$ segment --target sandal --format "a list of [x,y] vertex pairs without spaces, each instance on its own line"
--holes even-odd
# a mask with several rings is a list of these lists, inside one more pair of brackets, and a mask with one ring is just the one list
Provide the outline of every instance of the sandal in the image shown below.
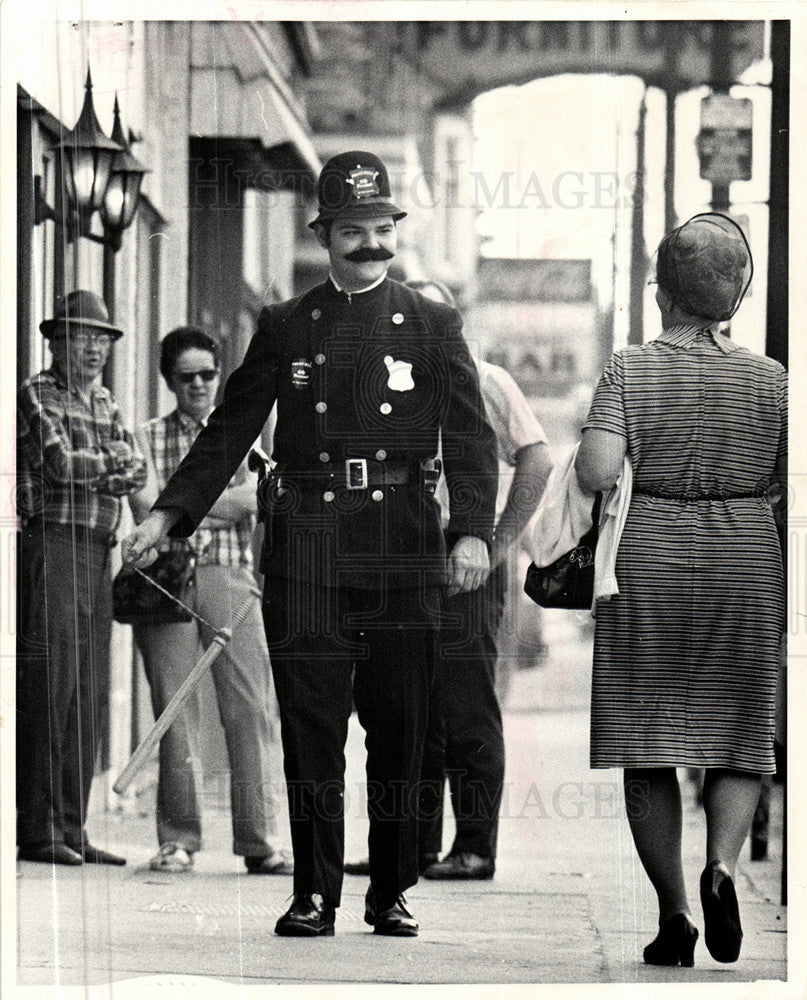
[[160,846],[158,853],[149,861],[149,869],[156,871],[186,872],[191,870],[194,864],[193,853],[189,851],[180,844],[170,842]]

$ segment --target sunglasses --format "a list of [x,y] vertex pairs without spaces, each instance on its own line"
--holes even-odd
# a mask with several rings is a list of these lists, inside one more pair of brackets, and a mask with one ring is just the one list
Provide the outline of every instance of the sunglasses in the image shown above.
[[206,383],[210,383],[219,376],[219,369],[206,369],[192,372],[175,372],[174,377],[178,382],[184,385],[189,385],[193,383],[197,376],[201,377],[202,381]]

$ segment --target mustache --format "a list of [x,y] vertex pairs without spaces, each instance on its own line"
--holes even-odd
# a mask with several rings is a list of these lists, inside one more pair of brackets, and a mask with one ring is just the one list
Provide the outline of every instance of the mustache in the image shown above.
[[383,248],[374,249],[368,248],[360,248],[344,255],[344,259],[348,261],[355,262],[385,261],[393,258],[394,254],[388,250]]

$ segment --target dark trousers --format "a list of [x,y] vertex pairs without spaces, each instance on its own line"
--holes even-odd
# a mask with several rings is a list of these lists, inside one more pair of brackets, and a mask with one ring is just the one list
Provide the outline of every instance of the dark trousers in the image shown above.
[[29,846],[62,841],[75,848],[81,845],[96,756],[108,718],[109,646],[111,631],[111,589],[108,541],[82,528],[40,524],[22,531],[18,561],[19,629],[17,645],[17,844]]
[[502,564],[492,573],[484,587],[472,592],[459,594],[444,600],[436,669],[422,771],[420,843],[421,856],[441,852],[444,782],[448,779],[456,830],[452,852],[471,852],[486,858],[495,858],[498,820],[504,781],[504,745],[501,715],[495,692],[496,645],[495,636],[502,616],[507,568]]
[[331,588],[268,577],[264,597],[264,620],[280,714],[294,859],[294,892],[319,892],[332,904],[339,906],[343,877],[344,843],[344,750],[353,702],[365,732],[371,883],[381,895],[396,895],[417,882],[418,787],[439,616],[439,590],[366,591],[350,588]]

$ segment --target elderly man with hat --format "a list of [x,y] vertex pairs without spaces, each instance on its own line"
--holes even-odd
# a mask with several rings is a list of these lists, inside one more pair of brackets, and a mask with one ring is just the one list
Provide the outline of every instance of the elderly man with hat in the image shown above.
[[[441,594],[473,590],[486,580],[497,484],[496,444],[481,401],[478,379],[455,308],[432,301],[386,276],[397,245],[396,223],[406,215],[392,202],[387,171],[376,155],[358,150],[332,157],[319,178],[319,214],[311,225],[330,260],[329,278],[302,296],[264,308],[243,363],[229,378],[223,399],[143,523],[125,543],[126,557],[141,566],[152,560],[154,547],[165,535],[188,536],[220,494],[277,403],[272,471],[262,486],[266,528],[262,567],[265,574],[264,618],[279,705],[294,857],[294,897],[275,929],[282,936],[332,935],[343,880],[345,740],[353,700],[366,733],[371,884],[365,900],[365,919],[377,934],[411,936],[419,930],[402,893],[417,881],[417,790],[425,732]],[[451,508],[446,547],[429,470],[441,437]]]
[[112,344],[123,332],[111,323],[102,299],[90,291],[69,292],[59,303],[54,316],[39,326],[50,347],[52,366],[25,381],[18,393],[18,490],[21,533],[18,557],[20,617],[17,664],[17,838],[20,860],[76,865],[86,862],[120,865],[126,860],[88,843],[84,827],[94,766],[106,719],[111,623],[110,556],[121,514],[121,497],[144,486],[146,469],[108,389],[100,382]]

